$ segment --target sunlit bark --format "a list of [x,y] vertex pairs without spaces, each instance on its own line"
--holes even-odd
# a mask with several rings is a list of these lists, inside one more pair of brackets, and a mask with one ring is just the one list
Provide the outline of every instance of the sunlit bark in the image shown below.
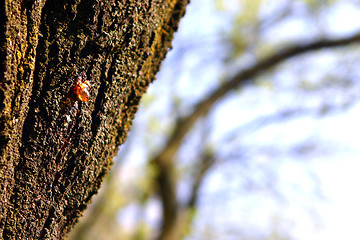
[[[184,12],[187,1],[182,0],[166,1],[125,1],[71,0],[67,1],[43,0],[38,1],[6,0],[0,7],[0,144],[0,239],[62,239],[75,223],[99,187],[103,177],[108,171],[112,163],[112,159],[119,146],[124,142],[141,97],[154,77],[171,44],[172,37]],[[83,90],[74,92],[73,89],[79,76],[89,81]],[[90,95],[89,101],[80,101],[87,98],[77,97],[82,92]]]

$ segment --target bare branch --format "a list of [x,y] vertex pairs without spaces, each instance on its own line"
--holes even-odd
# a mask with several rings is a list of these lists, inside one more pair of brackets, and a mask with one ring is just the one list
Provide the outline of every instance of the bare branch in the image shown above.
[[213,166],[215,162],[215,158],[213,152],[205,152],[201,158],[201,162],[200,160],[198,168],[194,176],[194,183],[193,181],[190,197],[188,201],[185,206],[185,208],[195,208],[197,204],[198,198],[199,189],[204,179],[205,174],[207,173],[209,169]]
[[216,101],[225,96],[228,92],[245,84],[257,75],[293,57],[313,51],[325,48],[329,48],[345,46],[354,43],[360,42],[360,32],[350,37],[336,39],[332,40],[324,39],[301,45],[292,46],[282,50],[260,61],[256,64],[238,73],[223,85],[218,88],[204,100],[198,103],[191,114],[179,120],[175,127],[174,131],[163,151],[159,155],[161,159],[164,155],[170,161],[176,152],[185,136],[190,130],[198,119],[206,115]]
[[[150,161],[157,166],[159,173],[156,181],[158,185],[158,189],[163,207],[163,228],[158,239],[174,239],[174,231],[176,231],[178,219],[173,218],[180,218],[179,210],[180,206],[176,198],[176,184],[174,179],[174,169],[173,158],[177,152],[184,138],[198,120],[209,112],[215,102],[223,97],[232,90],[240,87],[249,82],[253,78],[261,73],[274,67],[278,64],[298,55],[325,48],[329,48],[345,46],[354,43],[360,42],[360,32],[350,37],[328,40],[330,39],[323,39],[309,43],[288,47],[260,61],[256,64],[246,69],[239,72],[228,80],[226,83],[220,86],[205,99],[196,105],[192,113],[185,117],[178,120],[174,130],[163,150]],[[192,192],[192,198],[188,203],[188,207],[194,207],[197,197],[197,193]],[[192,190],[197,192],[202,180],[197,180]],[[210,168],[205,168],[205,172],[199,175],[201,177]]]

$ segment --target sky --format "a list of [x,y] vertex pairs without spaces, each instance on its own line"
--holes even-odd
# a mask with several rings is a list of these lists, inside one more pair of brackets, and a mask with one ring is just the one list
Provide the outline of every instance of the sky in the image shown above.
[[[356,103],[345,110],[326,115],[309,114],[284,121],[279,121],[248,133],[234,142],[225,143],[222,154],[232,151],[239,146],[246,150],[241,156],[252,162],[245,170],[243,163],[236,159],[214,167],[209,173],[201,190],[199,213],[195,223],[197,232],[190,236],[188,240],[198,239],[212,226],[216,226],[215,233],[220,235],[224,240],[237,239],[242,234],[265,236],[275,228],[292,239],[307,240],[360,239],[359,223],[360,219],[360,192],[357,185],[360,181],[359,140],[360,104]],[[192,0],[173,43],[173,49],[168,55],[155,82],[149,89],[149,94],[144,98],[161,93],[161,99],[157,98],[152,108],[142,107],[136,117],[133,132],[142,132],[153,115],[163,121],[154,131],[167,132],[172,121],[170,103],[174,93],[183,101],[178,110],[183,114],[188,113],[192,105],[201,99],[219,84],[220,79],[231,71],[248,63],[240,62],[224,70],[223,63],[228,48],[221,44],[227,34],[218,34],[230,29],[232,15],[225,11],[219,12],[208,2],[213,0]],[[250,86],[242,90],[241,94],[234,93],[218,104],[210,115],[213,126],[213,130],[209,136],[209,142],[222,147],[220,140],[239,126],[255,119],[260,115],[272,114],[287,106],[308,107],[319,107],[325,96],[334,102],[348,100],[336,87],[326,88],[321,95],[301,92],[288,92],[298,84],[300,74],[314,85],[322,74],[318,72],[339,68],[338,55],[326,52],[314,58],[301,57],[279,67],[273,74],[274,79],[260,78],[255,87]],[[320,10],[318,25],[312,24],[311,19],[303,20],[308,14],[300,1],[296,1],[294,15],[288,16],[287,20],[261,33],[260,38],[276,46],[288,41],[306,41],[316,36],[344,36],[360,29],[359,8],[355,8],[350,1],[339,1],[328,12]],[[128,156],[131,160],[124,169],[122,180],[137,177],[137,172],[128,170],[137,168],[146,161],[147,154],[138,150]],[[148,208],[146,215],[153,223],[159,219],[159,205],[153,201]],[[133,206],[122,211],[119,218],[122,223],[131,225],[132,213],[136,211]],[[181,151],[179,156],[188,156],[195,141],[188,138],[189,143]],[[235,13],[242,7],[231,7],[240,0],[227,0],[225,7]],[[151,143],[144,144],[156,147],[164,142],[164,138],[151,136]],[[265,169],[270,175],[270,185],[253,186],[249,180],[260,182],[267,182],[269,175],[262,174]],[[347,76],[345,71],[344,77],[359,82],[358,76]],[[241,59],[249,61],[251,65],[253,59],[249,56]],[[360,97],[355,88],[354,99]],[[325,27],[319,34],[318,26]],[[262,13],[265,17],[268,11],[264,9]],[[182,190],[186,196],[186,186]],[[137,128],[137,123],[144,125]],[[300,66],[299,62],[307,67]]]

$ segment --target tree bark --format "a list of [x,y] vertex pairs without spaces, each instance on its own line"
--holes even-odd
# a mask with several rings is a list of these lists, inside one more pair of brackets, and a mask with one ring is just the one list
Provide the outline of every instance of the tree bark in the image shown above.
[[[0,239],[63,239],[77,220],[100,186],[103,177],[108,171],[112,163],[112,159],[118,148],[124,141],[141,98],[157,72],[169,48],[180,19],[184,14],[187,0],[156,1],[152,0],[143,1],[129,0],[125,1],[75,0],[58,1],[54,0],[5,0],[0,7],[0,180]],[[91,84],[89,101],[81,102],[72,90],[82,71]]]

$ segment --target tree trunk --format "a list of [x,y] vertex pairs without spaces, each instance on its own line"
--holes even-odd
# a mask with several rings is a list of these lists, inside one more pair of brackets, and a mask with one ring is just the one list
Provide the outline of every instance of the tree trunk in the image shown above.
[[103,177],[111,166],[113,157],[119,146],[124,142],[141,97],[153,79],[171,44],[172,37],[185,10],[187,0],[154,1],[150,0],[143,1],[129,0],[125,1],[75,0],[58,1],[54,0],[5,0],[0,7],[0,180],[0,239],[62,239],[75,223],[99,187]]

